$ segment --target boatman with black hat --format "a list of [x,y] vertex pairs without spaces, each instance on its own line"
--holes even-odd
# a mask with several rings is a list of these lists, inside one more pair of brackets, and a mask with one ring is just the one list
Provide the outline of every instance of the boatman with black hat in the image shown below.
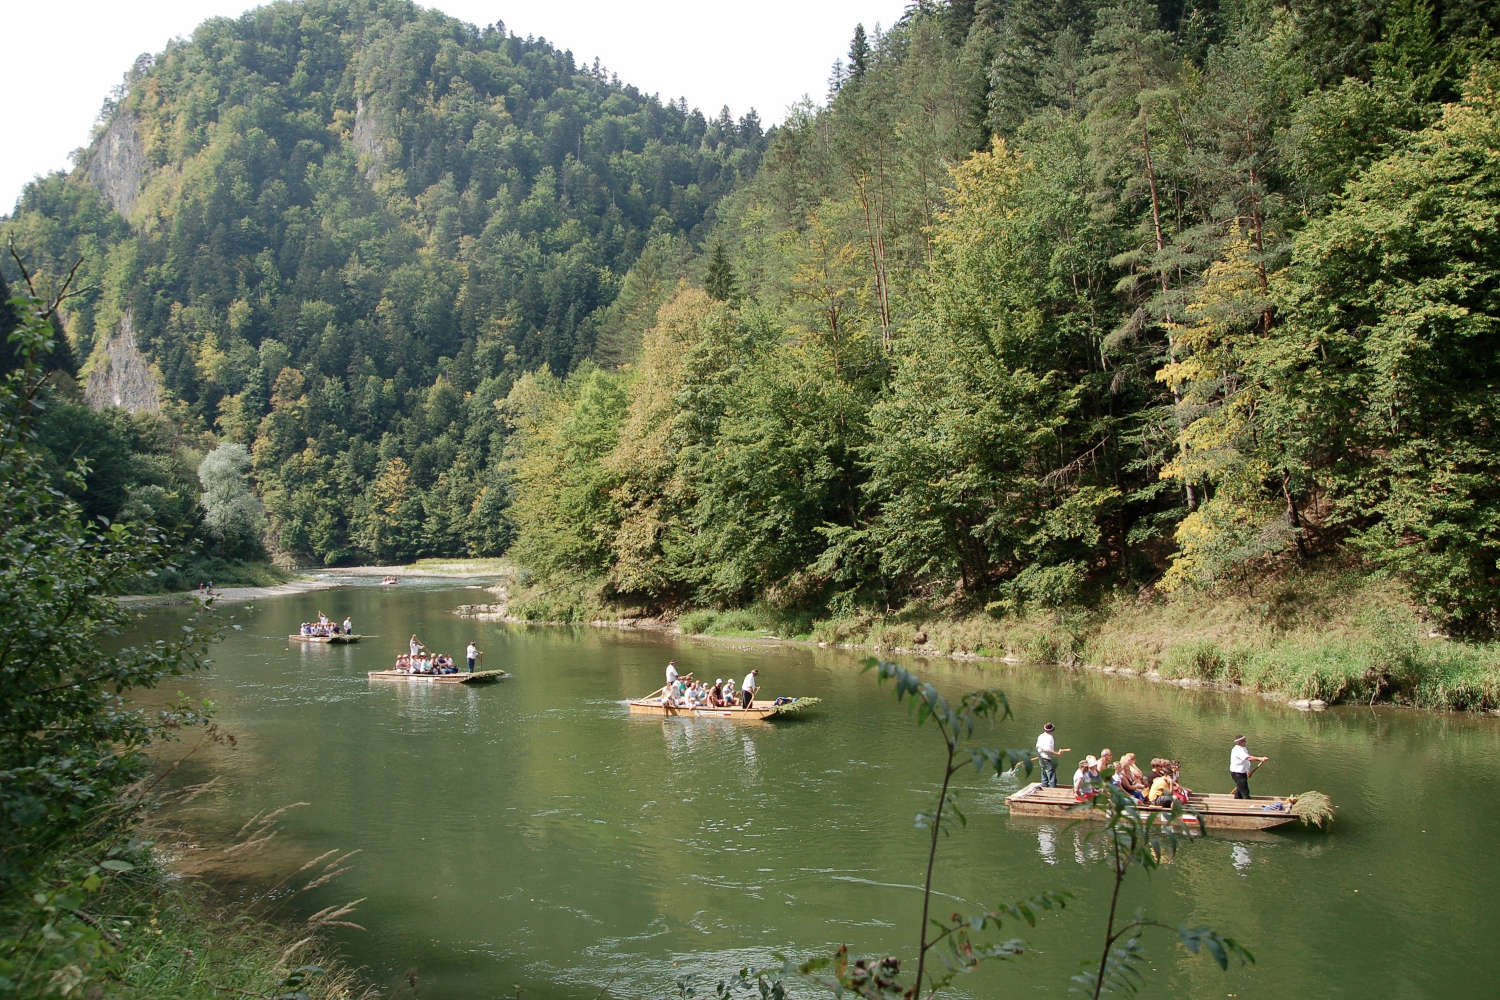
[[1056,757],[1060,754],[1071,752],[1068,748],[1058,751],[1055,746],[1055,724],[1047,722],[1037,740],[1036,749],[1040,761],[1043,787],[1057,787]]
[[1242,734],[1236,737],[1231,753],[1230,772],[1235,785],[1234,799],[1251,799],[1248,778],[1259,765],[1269,761],[1268,757],[1250,755],[1246,745],[1246,737]]

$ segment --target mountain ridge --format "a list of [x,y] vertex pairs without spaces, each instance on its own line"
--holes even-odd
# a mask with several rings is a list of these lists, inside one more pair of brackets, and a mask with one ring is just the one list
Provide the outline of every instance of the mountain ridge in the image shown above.
[[[661,288],[628,286],[624,277],[645,253],[661,282],[675,282],[692,247],[713,223],[718,201],[754,173],[769,139],[755,112],[711,118],[679,101],[662,103],[541,39],[519,38],[497,23],[483,29],[401,0],[305,0],[270,4],[233,18],[215,18],[134,65],[79,166],[29,185],[5,226],[36,270],[57,275],[83,257],[79,283],[97,290],[70,303],[68,330],[78,357],[90,358],[120,336],[125,315],[191,433],[255,447],[257,477],[277,529],[271,541],[296,561],[491,553],[504,536],[478,526],[477,504],[492,514],[503,507],[504,482],[489,474],[502,433],[493,404],[519,372],[544,366],[565,373],[603,350],[623,362],[651,309],[613,308],[619,293],[660,295]],[[398,457],[414,478],[408,488],[428,495],[440,476],[470,510],[435,537],[374,553],[365,544],[391,534],[370,528],[371,484]],[[447,421],[434,425],[434,399]]]

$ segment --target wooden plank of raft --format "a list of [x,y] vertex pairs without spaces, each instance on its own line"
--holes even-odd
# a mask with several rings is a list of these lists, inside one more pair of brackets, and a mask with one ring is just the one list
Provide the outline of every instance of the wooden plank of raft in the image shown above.
[[[1221,793],[1211,793],[1195,797],[1188,807],[1193,811],[1183,817],[1189,823],[1196,821],[1209,830],[1242,829],[1266,829],[1290,822],[1297,818],[1288,810],[1265,810],[1261,806],[1283,800],[1273,796],[1256,796],[1249,800],[1240,799]],[[1081,804],[1073,795],[1071,788],[1044,788],[1036,781],[1005,798],[1012,815],[1064,819],[1080,821],[1103,820],[1098,811],[1081,809],[1075,812],[1074,807]],[[1139,810],[1145,814],[1155,813],[1164,815],[1171,811],[1162,807],[1139,805]]]

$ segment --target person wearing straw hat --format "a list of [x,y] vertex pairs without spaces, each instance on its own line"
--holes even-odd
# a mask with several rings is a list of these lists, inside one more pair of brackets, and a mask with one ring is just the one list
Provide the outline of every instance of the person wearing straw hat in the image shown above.
[[669,661],[665,671],[666,683],[668,687],[675,685],[680,675],[677,666],[677,661],[674,659]]
[[1246,737],[1242,734],[1236,737],[1231,751],[1230,768],[1231,777],[1235,785],[1234,799],[1248,799],[1252,798],[1248,783],[1249,776],[1262,764],[1268,761],[1268,757],[1250,755],[1246,745]]
[[1049,721],[1044,727],[1036,742],[1036,750],[1041,766],[1042,787],[1057,787],[1056,759],[1059,754],[1070,752],[1068,748],[1058,751],[1055,745],[1055,725]]
[[1073,779],[1073,788],[1075,799],[1082,801],[1092,798],[1097,792],[1095,785],[1100,769],[1100,760],[1092,755],[1087,755],[1076,770]]

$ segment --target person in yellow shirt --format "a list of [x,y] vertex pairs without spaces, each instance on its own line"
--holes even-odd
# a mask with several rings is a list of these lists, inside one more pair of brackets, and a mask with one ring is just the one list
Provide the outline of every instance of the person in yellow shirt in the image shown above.
[[1152,780],[1147,795],[1147,801],[1154,805],[1169,808],[1175,804],[1174,794],[1178,786],[1171,773],[1170,762],[1160,759],[1152,759]]

